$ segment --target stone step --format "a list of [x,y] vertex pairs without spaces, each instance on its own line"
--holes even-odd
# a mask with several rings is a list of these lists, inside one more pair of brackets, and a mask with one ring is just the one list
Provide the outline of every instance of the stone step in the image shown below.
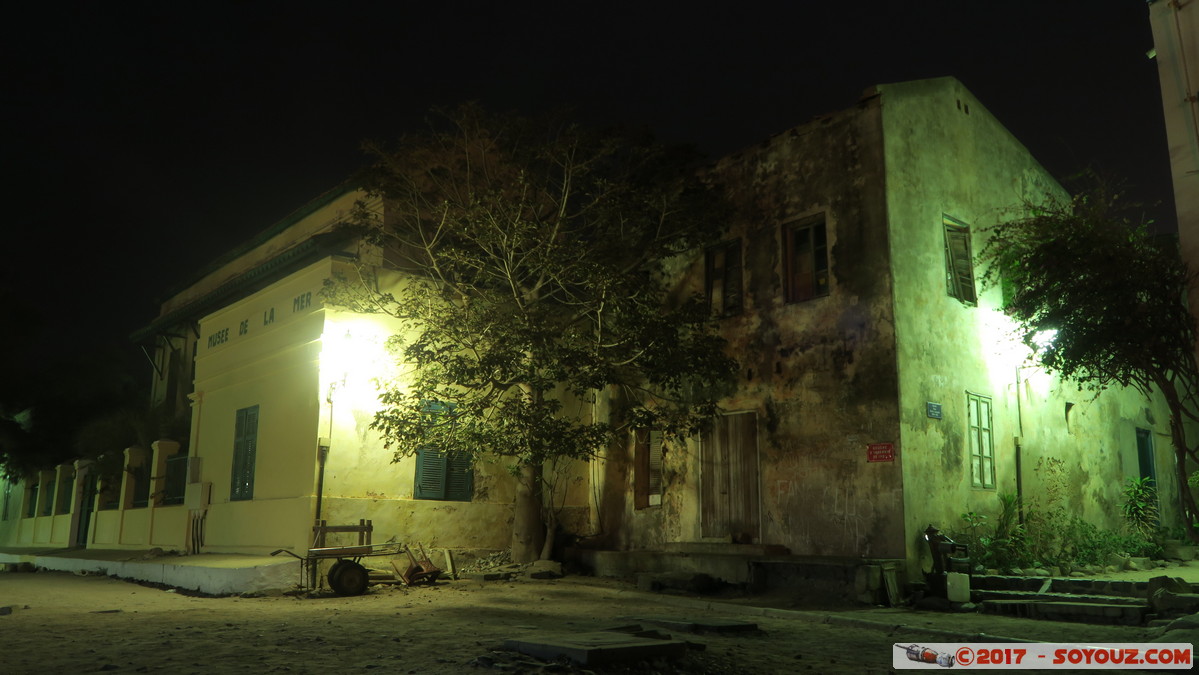
[[1086,623],[1117,625],[1142,625],[1150,609],[1145,605],[1138,605],[1086,602],[1081,602],[1002,599],[984,601],[981,605],[983,613],[1004,614],[1027,618]]
[[1148,596],[1149,585],[1148,581],[1117,581],[1102,579],[1050,577],[1026,577],[995,575],[977,575],[971,577],[971,588],[977,590],[1000,590],[1034,592],[1043,592],[1144,598]]
[[1051,602],[1070,602],[1094,604],[1104,604],[1128,606],[1148,606],[1145,598],[1122,596],[1049,592],[1045,593],[1026,591],[996,590],[971,590],[974,601],[1005,600],[1013,600]]
[[732,555],[756,557],[775,556],[787,556],[791,552],[786,547],[778,545],[756,544],[741,544],[706,542],[672,542],[663,544],[662,550],[668,553],[692,555]]

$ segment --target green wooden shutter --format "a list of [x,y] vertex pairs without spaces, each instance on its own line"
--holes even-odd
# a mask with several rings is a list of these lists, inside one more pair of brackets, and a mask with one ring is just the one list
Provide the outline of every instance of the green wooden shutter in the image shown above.
[[973,305],[977,301],[974,282],[969,228],[945,220],[945,248],[947,284],[949,295],[965,303]]
[[661,430],[654,429],[649,432],[647,487],[648,505],[660,505],[663,488],[662,475],[663,443],[663,435]]
[[467,453],[446,453],[430,448],[423,448],[417,450],[416,461],[416,474],[414,488],[414,498],[421,499],[459,501],[471,501],[473,497],[473,458]]
[[248,500],[253,498],[253,488],[256,459],[257,432],[259,412],[258,406],[238,410],[236,414],[230,500]]
[[450,453],[447,459],[447,467],[445,499],[455,501],[471,501],[473,497],[473,458],[468,453]]
[[440,500],[445,498],[446,470],[446,461],[444,453],[430,448],[422,448],[417,450],[416,459],[416,472],[414,494],[415,499],[425,499]]
[[995,473],[992,428],[991,398],[967,392],[968,418],[970,441],[972,486],[983,488],[995,488]]

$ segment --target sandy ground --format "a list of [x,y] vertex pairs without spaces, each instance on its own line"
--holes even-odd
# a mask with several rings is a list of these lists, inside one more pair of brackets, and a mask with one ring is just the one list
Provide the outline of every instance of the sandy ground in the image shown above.
[[[616,580],[576,577],[553,580],[522,579],[502,582],[447,581],[431,587],[372,586],[365,595],[345,598],[332,595],[206,598],[102,577],[50,572],[0,574],[0,673],[164,672],[176,675],[224,673],[468,673],[472,672],[721,673],[889,673],[895,643],[947,642],[945,635],[925,633],[921,629],[950,630],[1048,641],[1109,642],[1144,641],[1149,635],[1140,627],[1085,626],[973,614],[927,613],[896,609],[808,609],[784,616],[751,616],[753,600],[726,598],[739,606],[710,605],[697,599],[642,593]],[[540,662],[500,650],[503,640],[547,631],[572,633],[626,625],[644,617],[724,618],[755,622],[760,630],[752,633],[667,633],[695,644],[683,658],[672,661],[646,661],[593,669]],[[770,604],[805,609],[801,598],[776,598]]]

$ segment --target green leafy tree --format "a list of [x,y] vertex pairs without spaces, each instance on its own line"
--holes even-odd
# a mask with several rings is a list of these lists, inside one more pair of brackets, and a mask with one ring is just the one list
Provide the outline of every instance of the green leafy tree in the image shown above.
[[1036,357],[1045,368],[1096,392],[1113,385],[1134,388],[1147,395],[1157,390],[1168,404],[1181,511],[1192,539],[1199,540],[1194,525],[1199,515],[1192,492],[1187,487],[1187,474],[1199,458],[1187,438],[1187,425],[1196,421],[1195,395],[1199,388],[1199,371],[1195,363],[1196,324],[1184,301],[1191,278],[1173,239],[1153,236],[1143,221],[1141,206],[1127,201],[1116,187],[1092,177],[1092,185],[1067,201],[1050,198],[1043,204],[1025,204],[1025,217],[995,227],[981,257],[988,265],[985,282],[1003,287],[1006,308],[1026,344],[1037,347]]
[[[423,134],[406,138],[393,148],[370,147],[378,161],[364,178],[368,191],[383,198],[383,215],[360,208],[355,220],[384,251],[384,266],[409,273],[397,291],[380,293],[373,282],[330,282],[325,299],[361,311],[383,312],[403,320],[406,331],[391,341],[408,369],[403,379],[385,388],[373,425],[400,458],[427,446],[503,462],[519,479],[514,513],[513,554],[518,561],[550,556],[557,524],[553,478],[563,462],[593,457],[628,425],[655,426],[675,434],[694,433],[715,411],[715,398],[735,370],[700,298],[674,292],[669,281],[682,256],[713,240],[725,221],[721,199],[698,179],[693,155],[654,143],[644,135],[592,131],[562,122],[492,115],[468,104]],[[597,397],[618,402],[619,416],[597,413]]]

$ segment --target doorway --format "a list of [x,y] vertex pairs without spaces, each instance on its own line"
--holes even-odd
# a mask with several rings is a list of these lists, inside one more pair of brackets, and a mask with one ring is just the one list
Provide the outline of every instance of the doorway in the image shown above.
[[1152,479],[1155,486],[1157,483],[1154,456],[1154,445],[1151,431],[1146,429],[1136,428],[1137,451],[1139,470],[1139,477]]
[[759,495],[759,470],[756,414],[751,411],[720,416],[704,436],[701,449],[701,535],[706,538],[728,538],[734,543],[754,543],[760,538]]

